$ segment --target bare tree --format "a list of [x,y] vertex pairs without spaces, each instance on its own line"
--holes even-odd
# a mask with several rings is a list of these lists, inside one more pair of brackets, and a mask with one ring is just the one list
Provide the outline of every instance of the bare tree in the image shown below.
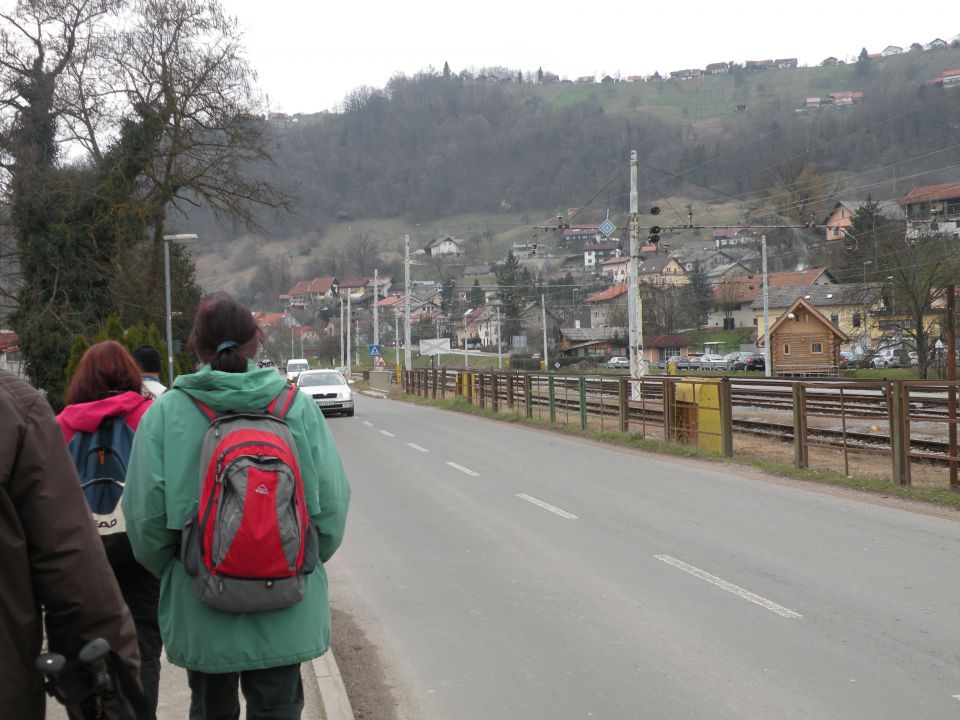
[[368,233],[365,232],[353,233],[348,250],[349,256],[353,263],[360,277],[367,276],[375,260],[378,248],[376,243],[372,239]]

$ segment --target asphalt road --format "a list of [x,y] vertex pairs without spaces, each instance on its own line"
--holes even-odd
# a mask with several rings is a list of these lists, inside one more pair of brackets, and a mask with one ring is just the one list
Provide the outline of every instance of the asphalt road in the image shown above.
[[609,718],[724,719],[957,718],[960,714],[960,573],[960,523],[783,482],[767,482],[750,471],[615,449],[563,436],[443,411],[362,397],[356,417],[330,420],[355,493],[345,543],[328,567],[334,607],[363,629],[391,698],[389,712],[366,709],[363,718],[392,717],[428,720]]

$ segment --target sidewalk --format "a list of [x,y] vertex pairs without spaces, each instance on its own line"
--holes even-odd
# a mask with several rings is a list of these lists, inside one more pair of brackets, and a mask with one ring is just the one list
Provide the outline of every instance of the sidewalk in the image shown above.
[[[355,720],[333,653],[328,651],[323,657],[302,664],[301,675],[303,680],[305,705],[301,720]],[[157,716],[158,720],[185,720],[189,715],[190,693],[185,670],[163,660]],[[46,717],[51,720],[68,720],[64,708],[51,698],[48,698]],[[241,709],[245,709],[241,693]]]

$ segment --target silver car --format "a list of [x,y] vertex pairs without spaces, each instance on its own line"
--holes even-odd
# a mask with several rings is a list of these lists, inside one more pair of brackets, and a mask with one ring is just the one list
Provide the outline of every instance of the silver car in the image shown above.
[[330,414],[344,414],[348,416],[354,416],[354,403],[351,386],[340,371],[332,369],[324,370],[308,370],[300,373],[296,383],[297,389],[311,398],[325,415]]

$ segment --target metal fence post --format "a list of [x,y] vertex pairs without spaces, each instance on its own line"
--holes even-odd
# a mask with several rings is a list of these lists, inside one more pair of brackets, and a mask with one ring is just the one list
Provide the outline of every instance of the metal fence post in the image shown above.
[[525,412],[526,418],[532,418],[533,414],[532,389],[532,376],[528,373],[524,375],[524,392]]
[[548,391],[549,413],[550,423],[555,425],[556,419],[555,394],[555,388],[554,377],[551,373],[548,377]]
[[581,431],[586,431],[587,427],[586,387],[586,379],[582,374],[579,378],[579,399],[580,421],[580,425]]
[[492,397],[492,402],[491,407],[494,412],[499,412],[499,376],[495,373],[491,373]]
[[729,378],[722,378],[719,384],[718,391],[721,432],[721,454],[728,457],[733,457],[733,433],[732,400],[731,386]]
[[445,399],[445,395],[447,379],[447,372],[446,367],[439,372],[441,372],[440,389],[440,395],[441,399]]
[[793,407],[794,460],[795,468],[808,468],[807,424],[806,417],[806,392],[802,383],[792,383]]
[[890,431],[893,460],[893,481],[902,487],[911,485],[910,470],[910,460],[909,456],[910,448],[908,415],[909,411],[909,393],[905,391],[902,381],[892,381],[892,406]]
[[675,419],[673,415],[675,408],[675,384],[665,379],[663,389],[663,420],[664,442],[672,444],[675,440],[674,434],[675,424]]
[[619,428],[621,433],[629,433],[629,419],[628,414],[629,410],[628,401],[629,391],[628,382],[626,377],[620,377],[618,380],[618,396]]

